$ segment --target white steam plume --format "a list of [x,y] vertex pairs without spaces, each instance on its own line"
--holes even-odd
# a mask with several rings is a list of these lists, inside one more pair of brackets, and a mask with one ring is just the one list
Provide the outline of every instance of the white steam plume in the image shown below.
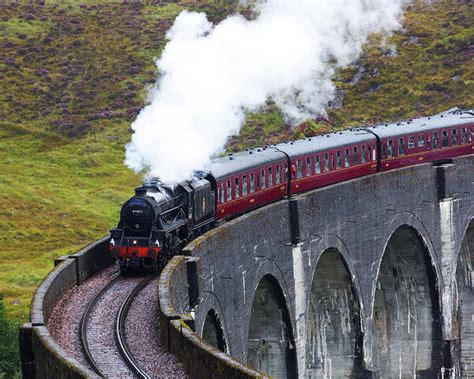
[[212,155],[221,150],[229,136],[238,132],[246,111],[255,110],[271,96],[291,123],[296,123],[325,111],[324,107],[334,94],[334,86],[331,80],[335,68],[345,66],[357,59],[368,36],[375,32],[390,32],[398,28],[406,0],[270,0],[258,3],[258,17],[250,22],[238,15],[231,16],[215,26],[208,21],[205,14],[182,11],[167,35],[169,41],[157,63],[161,76],[150,96],[150,103],[140,113],[132,125],[134,132],[131,143],[127,145],[125,163],[135,171],[146,170],[149,175],[158,176],[165,182],[174,182],[190,177],[193,171],[204,167]]

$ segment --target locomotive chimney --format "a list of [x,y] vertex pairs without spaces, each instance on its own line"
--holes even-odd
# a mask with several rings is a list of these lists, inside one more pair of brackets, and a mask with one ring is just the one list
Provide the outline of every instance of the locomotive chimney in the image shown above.
[[146,196],[147,190],[146,188],[142,187],[137,187],[135,190],[135,195],[138,196]]

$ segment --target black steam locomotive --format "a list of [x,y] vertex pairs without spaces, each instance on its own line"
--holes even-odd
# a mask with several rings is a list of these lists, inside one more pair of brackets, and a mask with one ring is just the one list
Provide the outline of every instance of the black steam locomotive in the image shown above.
[[111,236],[110,253],[119,261],[122,274],[132,269],[142,267],[156,272],[165,264],[168,259],[180,251],[185,244],[197,236],[210,229],[214,221],[215,207],[215,186],[208,174],[196,174],[195,179],[175,185],[166,185],[155,179],[145,182],[143,186],[136,188],[135,196],[128,200],[123,206],[121,210],[119,223],[116,229],[111,230]]

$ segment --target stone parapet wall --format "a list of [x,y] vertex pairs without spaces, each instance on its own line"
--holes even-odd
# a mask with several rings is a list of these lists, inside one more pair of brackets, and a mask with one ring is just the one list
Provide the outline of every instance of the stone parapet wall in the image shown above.
[[104,237],[72,255],[59,258],[55,262],[56,267],[43,281],[35,293],[32,303],[31,312],[31,323],[24,324],[20,331],[20,352],[23,378],[74,378],[97,377],[93,372],[83,367],[60,347],[51,336],[45,326],[55,305],[68,290],[82,282],[111,263],[111,259],[107,251],[109,237]]

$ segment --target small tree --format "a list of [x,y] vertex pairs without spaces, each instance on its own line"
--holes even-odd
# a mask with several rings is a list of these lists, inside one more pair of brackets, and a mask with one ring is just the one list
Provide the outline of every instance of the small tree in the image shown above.
[[13,378],[19,375],[19,358],[18,335],[18,323],[10,320],[6,319],[5,310],[3,300],[3,295],[0,295],[0,378]]

